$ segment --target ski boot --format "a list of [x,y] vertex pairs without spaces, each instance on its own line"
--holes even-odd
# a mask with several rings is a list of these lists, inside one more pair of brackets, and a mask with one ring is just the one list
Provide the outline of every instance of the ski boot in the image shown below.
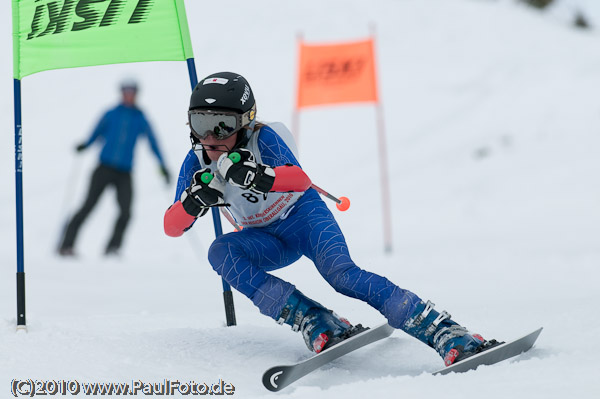
[[352,326],[349,321],[336,315],[333,311],[325,308],[320,304],[303,295],[300,291],[294,290],[288,299],[278,319],[278,324],[287,324],[292,326],[292,330],[301,332],[308,349],[318,353],[332,346],[349,337],[365,330],[360,324]]
[[425,303],[421,302],[410,317],[401,328],[405,332],[431,347],[437,351],[443,359],[446,366],[447,366],[499,344],[496,340],[486,341],[480,334],[472,334],[465,328],[451,320],[451,315],[444,311],[439,313],[433,309],[434,305],[430,300]]

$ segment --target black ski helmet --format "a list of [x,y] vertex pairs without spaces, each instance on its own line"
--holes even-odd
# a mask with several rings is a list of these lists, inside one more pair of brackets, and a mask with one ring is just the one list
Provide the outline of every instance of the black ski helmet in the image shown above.
[[[235,146],[234,148],[242,147],[246,145],[254,131],[256,120],[256,105],[253,93],[247,80],[242,76],[238,74],[230,72],[220,72],[209,75],[198,83],[191,94],[189,110],[190,117],[193,110],[224,111],[238,113],[238,130],[235,132],[244,132],[244,134],[238,134]],[[190,139],[193,145],[198,144],[200,137],[197,137],[192,127],[190,134]],[[190,118],[190,127],[192,126],[192,122]]]
[[[243,114],[253,109],[256,113],[254,96],[249,84],[245,78],[238,74],[230,72],[220,72],[209,75],[198,83],[191,94],[189,110],[200,109],[223,110],[232,111]],[[251,119],[255,119],[253,114]]]

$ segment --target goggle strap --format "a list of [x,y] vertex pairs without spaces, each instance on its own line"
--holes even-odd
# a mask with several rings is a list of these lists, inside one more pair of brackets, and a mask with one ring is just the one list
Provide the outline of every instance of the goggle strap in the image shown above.
[[[251,122],[255,120],[256,104],[254,104],[251,109],[241,115],[241,127],[245,126],[250,125]],[[252,115],[254,116],[251,120],[250,116]]]

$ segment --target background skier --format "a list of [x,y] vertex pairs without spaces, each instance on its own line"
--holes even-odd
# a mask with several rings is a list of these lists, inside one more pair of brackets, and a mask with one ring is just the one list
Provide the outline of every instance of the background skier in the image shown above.
[[92,174],[88,193],[83,205],[70,221],[65,231],[58,253],[63,256],[71,256],[75,255],[74,246],[80,228],[94,207],[106,187],[115,186],[119,213],[112,234],[105,248],[105,255],[117,254],[122,244],[124,233],[131,216],[132,190],[132,178],[131,174],[133,163],[134,150],[139,136],[147,137],[151,148],[159,162],[161,173],[168,185],[170,181],[170,175],[164,161],[156,139],[149,123],[144,114],[135,103],[139,85],[133,80],[126,80],[121,83],[121,103],[105,113],[93,131],[89,139],[76,147],[77,152],[82,152],[98,139],[103,140],[103,147],[100,156],[99,164]]

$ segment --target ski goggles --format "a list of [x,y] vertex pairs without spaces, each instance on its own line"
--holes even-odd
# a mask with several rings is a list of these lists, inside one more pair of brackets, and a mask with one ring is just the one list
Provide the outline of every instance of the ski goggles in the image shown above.
[[222,140],[231,136],[244,127],[250,124],[255,118],[256,109],[255,104],[250,110],[242,114],[220,110],[214,110],[198,109],[188,111],[189,123],[193,135],[199,139],[206,139],[209,135],[213,135],[218,140]]

